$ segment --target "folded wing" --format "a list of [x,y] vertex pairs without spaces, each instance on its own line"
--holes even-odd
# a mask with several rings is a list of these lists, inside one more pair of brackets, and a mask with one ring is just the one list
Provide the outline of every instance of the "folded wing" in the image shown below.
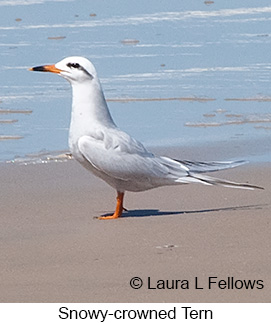
[[[108,130],[101,135],[97,136],[82,136],[78,141],[78,146],[81,153],[88,162],[98,171],[112,178],[126,182],[132,183],[143,190],[165,185],[192,183],[201,183],[207,185],[218,185],[222,186],[249,189],[261,188],[253,185],[232,182],[211,177],[201,174],[240,166],[246,161],[214,162],[197,162],[176,160],[166,157],[162,157],[156,156],[146,150],[142,144],[135,140],[125,133],[114,129],[110,132]],[[131,185],[129,190],[133,190]]]

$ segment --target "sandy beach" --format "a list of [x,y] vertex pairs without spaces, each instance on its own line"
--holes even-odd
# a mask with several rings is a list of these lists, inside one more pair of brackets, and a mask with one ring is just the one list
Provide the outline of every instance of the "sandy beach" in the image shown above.
[[[270,3],[266,1],[129,1],[119,0],[113,4],[103,1],[38,0],[20,1],[0,1],[1,58],[0,99],[0,240],[0,302],[271,302],[271,189],[270,176],[271,172],[270,53]],[[23,165],[18,162],[6,164],[2,161],[33,154],[45,154],[67,149],[71,107],[71,90],[69,84],[54,75],[29,72],[30,67],[56,63],[66,56],[82,56],[91,60],[96,67],[111,113],[117,125],[147,146],[171,146],[155,150],[171,158],[204,161],[248,159],[252,162],[238,168],[214,174],[219,178],[262,186],[265,190],[243,190],[195,185],[161,188],[141,193],[126,193],[124,206],[128,209],[119,220],[101,221],[96,217],[114,212],[116,192],[106,184],[89,173],[73,160]]]
[[[115,206],[115,192],[109,186],[90,174],[73,160],[65,162],[31,165],[0,165],[1,191],[1,225],[0,229],[1,245],[0,259],[1,283],[0,302],[270,302],[271,298],[270,197],[270,164],[252,164],[215,174],[222,178],[263,186],[265,190],[252,191],[194,185],[161,188],[141,193],[127,193],[125,201],[127,211],[119,220],[101,221],[94,217],[112,212]],[[256,281],[253,289],[239,288],[242,282],[237,282],[237,288],[217,282],[229,279],[231,285],[235,280]],[[140,277],[144,283],[140,289],[132,289],[129,281],[134,277]],[[172,279],[178,286],[173,289],[166,288],[172,286]],[[209,289],[209,280],[214,281]],[[164,280],[165,289],[161,289]]]

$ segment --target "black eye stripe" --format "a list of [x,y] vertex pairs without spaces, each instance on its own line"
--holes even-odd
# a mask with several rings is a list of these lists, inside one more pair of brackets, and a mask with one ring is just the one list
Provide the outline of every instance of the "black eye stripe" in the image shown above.
[[75,68],[83,71],[87,74],[88,74],[91,79],[95,78],[92,76],[94,75],[92,75],[84,68],[78,63],[67,63],[67,65],[66,63],[67,67],[71,68]]
[[67,66],[71,68],[71,67],[74,68],[80,68],[81,67],[80,64],[76,63],[68,63]]

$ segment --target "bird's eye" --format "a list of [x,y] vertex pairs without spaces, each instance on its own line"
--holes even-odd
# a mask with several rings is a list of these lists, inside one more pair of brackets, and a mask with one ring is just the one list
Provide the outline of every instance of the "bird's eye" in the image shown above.
[[80,68],[81,67],[80,64],[76,63],[68,63],[67,66],[71,68],[71,67],[74,68]]

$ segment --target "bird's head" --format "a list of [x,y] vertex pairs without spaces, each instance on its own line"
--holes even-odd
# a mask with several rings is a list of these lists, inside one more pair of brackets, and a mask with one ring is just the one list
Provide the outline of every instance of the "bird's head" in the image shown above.
[[37,66],[29,69],[32,71],[49,72],[56,73],[66,79],[71,83],[81,83],[94,80],[93,79],[97,76],[95,68],[91,62],[87,59],[83,57],[74,56],[72,57],[68,57],[53,65],[49,65]]

